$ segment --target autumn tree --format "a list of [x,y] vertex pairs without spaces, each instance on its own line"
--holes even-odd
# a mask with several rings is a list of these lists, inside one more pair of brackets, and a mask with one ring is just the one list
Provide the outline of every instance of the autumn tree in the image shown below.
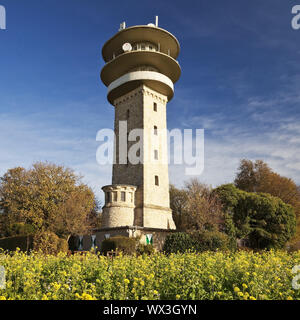
[[91,189],[81,182],[81,177],[77,176],[72,169],[48,163],[35,163],[29,170],[19,167],[8,170],[0,179],[0,206],[1,226],[2,234],[6,236],[13,235],[13,231],[16,226],[25,226],[33,232],[44,230],[53,232],[59,236],[67,238],[72,234],[87,233],[93,226],[93,222],[96,216],[97,205],[94,194]]
[[201,183],[197,179],[193,179],[185,183],[185,187],[179,190],[172,185],[170,189],[171,208],[173,213],[173,216],[177,229],[183,231],[193,231],[195,230],[200,231],[216,229],[220,229],[224,222],[224,217],[221,204],[217,197],[212,193],[212,189],[206,185]]

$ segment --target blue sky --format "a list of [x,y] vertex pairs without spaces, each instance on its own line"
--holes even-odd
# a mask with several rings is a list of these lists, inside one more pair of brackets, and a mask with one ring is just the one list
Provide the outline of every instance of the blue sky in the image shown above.
[[[104,63],[101,57],[101,49],[104,42],[117,32],[120,23],[125,20],[128,26],[153,22],[155,14],[159,16],[159,26],[173,33],[181,43],[181,52],[178,60],[182,68],[182,75],[175,87],[175,96],[168,106],[168,128],[205,128],[205,169],[199,180],[214,186],[233,181],[240,158],[263,159],[276,171],[293,179],[300,185],[300,32],[291,28],[291,10],[300,0],[239,0],[155,1],[37,0],[0,0],[0,5],[6,6],[7,18],[7,31],[0,30],[0,175],[10,167],[21,166],[29,167],[33,162],[46,160],[71,167],[84,176],[84,181],[94,189],[98,197],[102,199],[101,186],[111,183],[111,166],[98,166],[96,159],[96,150],[100,143],[95,140],[98,130],[113,126],[114,109],[106,100],[106,88],[99,80],[99,73]],[[184,166],[170,166],[170,181],[179,186],[190,177],[184,176]]]

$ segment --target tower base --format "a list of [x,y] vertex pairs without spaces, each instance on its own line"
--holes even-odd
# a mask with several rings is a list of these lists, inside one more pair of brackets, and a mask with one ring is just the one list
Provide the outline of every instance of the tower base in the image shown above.
[[[133,237],[140,237],[140,243],[146,244],[151,242],[152,237],[152,243],[153,247],[157,250],[162,250],[165,240],[166,236],[171,233],[176,232],[176,230],[169,230],[156,228],[152,228],[132,226],[121,226],[123,227],[106,228],[102,228],[95,230],[93,236],[96,236],[94,243],[99,250],[100,250],[102,241],[108,238],[116,236]],[[92,236],[86,235],[82,237],[81,246],[81,250],[87,251],[91,250],[92,246],[93,240]],[[75,242],[79,243],[79,238]]]

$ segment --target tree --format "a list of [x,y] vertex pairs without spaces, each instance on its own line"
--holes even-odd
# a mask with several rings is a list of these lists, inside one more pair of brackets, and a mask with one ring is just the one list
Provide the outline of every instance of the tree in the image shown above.
[[11,229],[14,224],[20,224],[30,225],[35,231],[51,231],[60,236],[68,238],[71,234],[86,233],[92,227],[91,218],[95,218],[97,205],[93,191],[81,182],[81,177],[77,176],[71,169],[48,163],[35,163],[29,170],[19,167],[8,170],[0,180],[0,207],[2,226],[2,233],[7,236],[11,234]]
[[282,176],[275,172],[265,163],[261,160],[256,160],[254,163],[250,160],[242,159],[240,164],[236,178],[234,182],[236,187],[242,190],[249,192],[257,192],[268,193],[274,196],[280,198],[284,202],[289,204],[293,206],[295,210],[296,216],[300,215],[300,190],[299,188],[292,179]]
[[224,205],[224,209],[232,216],[232,220],[234,224],[236,234],[238,238],[248,238],[251,248],[282,248],[292,237],[295,233],[296,225],[296,219],[293,207],[283,202],[280,198],[274,197],[269,194],[240,191],[233,185],[222,185],[215,190]]
[[170,185],[170,206],[172,210],[172,214],[176,227],[177,230],[180,231],[184,230],[184,227],[186,223],[185,220],[186,220],[185,213],[187,209],[187,195],[186,190],[182,189],[179,189],[172,185]]
[[250,160],[242,159],[235,180],[235,186],[240,189],[250,192],[257,192],[266,193],[279,198],[284,202],[291,205],[294,208],[297,219],[297,232],[294,241],[300,241],[300,189],[292,179],[282,176],[275,172],[265,163],[261,160],[256,160],[254,163]]
[[[242,203],[241,201],[246,198],[247,193],[237,188],[232,184],[226,184],[220,186],[213,190],[213,191],[217,196],[222,203],[225,216],[225,226],[224,231],[232,238],[239,238],[241,239],[248,235],[250,230],[249,221],[249,217],[247,217],[246,210],[241,212],[241,215],[239,216],[236,215],[236,208]],[[245,216],[241,216],[244,212]]]
[[177,228],[182,231],[191,231],[196,230],[200,231],[205,230],[220,229],[224,222],[224,216],[221,203],[214,193],[212,193],[212,189],[206,185],[201,183],[197,179],[193,179],[185,183],[185,187],[182,189],[178,189],[172,186],[170,190],[171,208],[173,211],[173,217]]
[[261,188],[264,180],[268,175],[272,172],[268,165],[261,160],[256,160],[254,163],[250,160],[244,159],[240,161],[240,165],[234,183],[237,188],[249,192],[262,192]]

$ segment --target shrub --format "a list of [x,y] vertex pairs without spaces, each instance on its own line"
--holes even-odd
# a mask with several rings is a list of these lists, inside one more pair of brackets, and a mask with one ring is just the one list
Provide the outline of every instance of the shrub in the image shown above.
[[57,251],[60,252],[62,252],[67,253],[69,249],[68,241],[66,239],[60,238],[59,239],[57,247]]
[[195,248],[196,246],[196,250],[201,252],[204,251],[208,251],[225,250],[229,248],[230,242],[229,237],[224,233],[217,231],[207,231],[203,232],[195,232],[191,235],[196,243]]
[[34,251],[41,251],[45,254],[56,254],[59,240],[58,236],[52,232],[44,231],[35,234],[33,241],[33,247]]
[[189,234],[182,232],[177,232],[179,233],[174,233],[167,235],[163,248],[163,251],[168,254],[172,253],[176,253],[178,252],[182,253],[188,250],[194,250],[195,248],[195,244],[196,244],[194,240]]
[[148,244],[139,244],[137,249],[137,253],[140,255],[146,254],[144,255],[150,255],[154,253],[155,251],[154,247],[152,246],[154,245]]
[[40,251],[44,253],[45,254],[56,254],[59,252],[67,252],[68,250],[68,242],[64,239],[58,237],[55,233],[47,231],[43,231],[36,234],[35,235],[33,239],[33,250],[36,251]]
[[133,238],[126,237],[122,236],[115,236],[117,237],[112,237],[108,239],[103,240],[101,246],[101,252],[105,255],[106,255],[108,251],[117,250],[121,251],[125,254],[126,254],[130,255],[135,253],[136,247],[136,240]]

